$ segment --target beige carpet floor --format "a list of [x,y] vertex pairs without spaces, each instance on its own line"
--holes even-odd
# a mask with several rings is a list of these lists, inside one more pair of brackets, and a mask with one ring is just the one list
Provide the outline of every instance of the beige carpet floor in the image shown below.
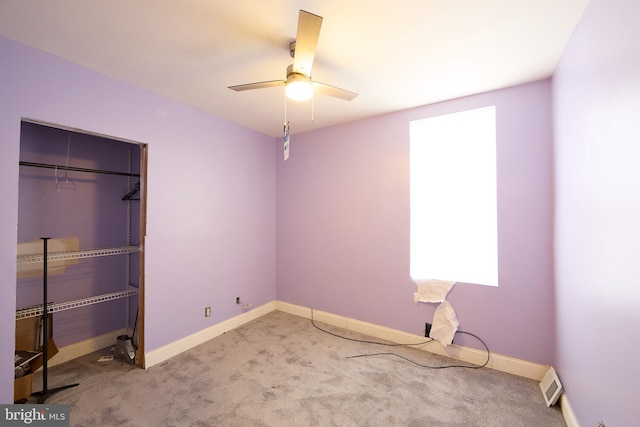
[[[366,354],[391,352],[424,365],[443,366],[461,363],[413,348],[381,346],[342,339],[318,330],[308,319],[276,311],[145,370],[130,366],[119,360],[98,363],[99,356],[109,354],[109,348],[49,369],[49,388],[78,382],[79,386],[62,391],[49,397],[45,403],[70,405],[71,426],[339,426],[548,426],[565,426],[559,407],[546,407],[537,382],[490,369],[435,369],[420,367],[394,355],[351,357]],[[337,334],[358,339],[372,338],[316,322],[317,326]],[[33,390],[39,390],[42,379],[35,377]]]

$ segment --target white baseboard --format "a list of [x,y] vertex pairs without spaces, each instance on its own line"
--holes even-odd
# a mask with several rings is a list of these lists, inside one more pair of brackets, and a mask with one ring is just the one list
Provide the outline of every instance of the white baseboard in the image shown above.
[[268,303],[205,329],[156,349],[145,353],[144,360],[144,368],[149,368],[196,346],[256,319],[276,309],[276,300]]
[[563,393],[560,398],[560,406],[563,416],[568,427],[579,427],[579,424],[575,415],[570,405],[567,397],[565,393]]
[[[268,303],[154,350],[145,353],[145,368],[153,366],[213,338],[243,325],[272,311],[277,310],[310,319],[313,309],[280,301],[272,301]],[[396,343],[411,343],[420,342],[425,337],[322,311],[313,310],[314,320]],[[58,353],[49,362],[49,366],[54,366],[109,346],[116,344],[117,336],[127,334],[127,329],[122,329],[60,348]],[[501,371],[540,381],[548,370],[548,366],[534,363],[502,355],[492,353],[487,367]],[[485,363],[487,352],[454,344],[445,348],[439,343],[435,341],[415,348],[478,365]]]
[[114,331],[60,348],[58,353],[56,354],[49,360],[48,365],[50,367],[60,364],[110,346],[115,346],[118,336],[127,334],[127,328],[122,328],[122,329]]
[[[313,309],[313,318],[321,322],[396,343],[414,343],[423,341],[425,337],[393,329]],[[549,368],[548,366],[530,362],[494,353],[492,353],[487,367],[512,374],[540,381],[544,376]],[[434,341],[428,344],[413,347],[436,354],[481,366],[486,360],[486,351],[476,349],[453,344],[445,347],[438,342]],[[284,312],[311,319],[312,309],[284,302],[276,301],[276,309]]]

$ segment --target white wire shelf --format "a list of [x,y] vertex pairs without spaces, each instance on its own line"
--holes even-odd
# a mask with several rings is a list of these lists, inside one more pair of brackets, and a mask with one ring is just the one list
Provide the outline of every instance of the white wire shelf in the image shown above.
[[[49,303],[47,306],[48,313],[53,313],[76,308],[128,297],[139,293],[139,289],[131,286],[127,290],[90,297],[67,302],[57,303]],[[42,316],[43,312],[43,305],[39,305],[15,311],[16,313],[16,320],[24,319],[34,317]]]
[[[67,260],[89,258],[133,253],[141,251],[139,246],[123,246],[121,247],[99,248],[67,252],[49,253],[47,257],[48,262],[57,261],[63,261]],[[43,254],[29,254],[27,255],[22,255],[17,257],[17,264],[22,265],[42,263],[44,262],[44,258]]]

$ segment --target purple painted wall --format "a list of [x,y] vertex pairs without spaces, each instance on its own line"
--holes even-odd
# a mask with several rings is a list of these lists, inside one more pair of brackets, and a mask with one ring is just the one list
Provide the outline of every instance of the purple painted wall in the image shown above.
[[[145,350],[151,351],[241,313],[234,299],[239,295],[255,307],[273,300],[275,296],[275,178],[276,146],[271,138],[146,91],[134,87],[36,50],[0,37],[0,154],[0,295],[0,342],[9,344],[0,347],[0,403],[11,403],[13,398],[13,373],[8,362],[13,359],[14,323],[16,304],[16,245],[17,241],[19,156],[21,117],[30,118],[149,144],[147,237],[145,251],[146,277]],[[203,317],[203,308],[210,304],[214,312],[210,318]]]
[[[432,319],[435,306],[413,303],[416,286],[409,276],[409,121],[418,119],[490,105],[496,105],[497,137],[499,244],[499,288],[461,283],[455,285],[448,298],[456,310],[462,329],[479,335],[494,352],[544,364],[553,364],[555,351],[552,239],[553,192],[550,80],[534,83],[437,104],[292,136],[290,160],[278,163],[277,177],[278,299],[417,334],[424,334],[424,323]],[[483,348],[471,338],[460,336],[453,341],[467,346]],[[452,170],[452,174],[465,172]]]
[[[19,172],[18,243],[32,242],[43,236],[57,238],[78,237],[81,249],[121,246],[127,245],[127,202],[121,200],[129,186],[129,177],[94,173],[68,172],[68,176],[76,186],[75,190],[56,190],[53,177],[64,178],[65,171],[21,166]],[[25,122],[21,125],[20,161],[65,165],[68,142],[70,147],[68,165],[77,167],[126,172],[131,157],[132,173],[140,173],[140,147],[136,145],[68,131]],[[50,275],[48,279],[49,301],[62,302],[125,290],[127,283],[139,285],[139,263],[132,261],[130,278],[127,282],[127,255],[84,259],[66,269],[64,274]],[[61,347],[127,327],[125,299],[121,299],[60,312],[55,315],[54,340]],[[30,277],[17,280],[16,308],[23,308],[42,303],[42,277]],[[139,223],[140,202],[130,201],[132,223]],[[137,305],[137,296],[130,299],[129,326],[133,326]],[[140,245],[139,227],[132,227],[131,244]],[[140,255],[134,254],[130,257],[135,260]],[[132,185],[139,180],[132,177]]]
[[558,309],[558,371],[577,419],[584,426],[595,426],[603,419],[607,425],[620,426],[639,425],[640,367],[637,362],[640,345],[638,334],[640,327],[640,147],[640,48],[638,42],[640,38],[640,3],[636,0],[591,0],[553,79],[554,103],[556,178],[556,289]]
[[[458,313],[462,329],[479,334],[495,352],[536,362],[555,364],[580,424],[634,425],[640,417],[638,405],[640,370],[634,357],[640,349],[635,332],[640,326],[640,272],[636,258],[640,250],[640,179],[637,113],[640,109],[640,55],[638,50],[640,5],[634,0],[592,0],[551,83],[543,81],[292,136],[291,159],[283,163],[272,139],[0,37],[0,182],[0,342],[12,343],[16,303],[15,256],[18,216],[18,167],[21,117],[33,118],[149,144],[146,346],[147,352],[238,314],[234,296],[241,296],[256,306],[273,298],[419,334],[434,308],[411,302],[415,285],[409,277],[409,222],[408,121],[492,104],[497,106],[500,286],[496,288],[457,283],[449,298]],[[10,403],[12,398],[11,345],[1,345],[0,358],[0,403]],[[202,318],[202,306],[213,306],[212,318]],[[472,339],[455,338],[460,344],[479,347]]]

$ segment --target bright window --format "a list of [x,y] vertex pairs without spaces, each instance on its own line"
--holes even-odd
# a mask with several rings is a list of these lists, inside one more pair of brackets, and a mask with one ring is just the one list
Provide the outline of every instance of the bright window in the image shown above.
[[411,199],[410,220],[410,273],[413,280],[435,279],[498,286],[496,159],[495,106],[472,110],[410,122],[410,195]]

